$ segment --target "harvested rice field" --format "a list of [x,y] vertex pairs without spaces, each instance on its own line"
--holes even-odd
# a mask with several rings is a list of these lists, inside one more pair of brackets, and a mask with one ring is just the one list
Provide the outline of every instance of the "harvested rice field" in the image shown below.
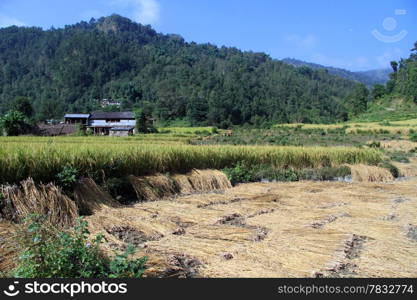
[[383,183],[367,182],[352,183],[331,182],[263,183],[244,184],[219,192],[186,195],[160,201],[146,202],[122,208],[103,207],[87,218],[93,233],[104,233],[109,247],[123,247],[129,242],[137,245],[140,250],[137,255],[149,255],[147,276],[247,277],[417,277],[417,210],[416,177],[398,182]]
[[[61,138],[47,144],[35,140],[8,140],[2,146],[3,175],[0,190],[3,200],[0,207],[0,272],[11,272],[21,250],[14,237],[24,219],[34,213],[45,216],[47,224],[56,230],[72,228],[80,215],[87,221],[91,238],[102,234],[104,243],[99,247],[108,257],[126,249],[131,245],[137,247],[133,258],[148,257],[144,277],[207,277],[211,278],[310,277],[417,277],[417,162],[414,154],[407,162],[391,162],[398,170],[400,178],[395,178],[392,172],[379,163],[387,159],[383,151],[369,148],[325,147],[220,146],[200,147],[177,144],[161,148],[151,144],[143,144],[139,148],[136,139],[126,140],[124,144],[108,146],[111,151],[103,151],[104,140],[93,139],[87,143],[70,138]],[[239,161],[256,164],[265,163],[280,168],[291,168],[341,166],[349,168],[351,175],[328,181],[260,182],[232,185],[227,175],[219,169]],[[70,191],[63,189],[56,180],[39,180],[55,178],[57,166],[72,165],[84,172]],[[109,189],[108,183],[122,175],[134,198],[124,202]],[[386,142],[380,146],[387,151],[407,151],[416,147],[415,143],[404,141]],[[102,181],[96,181],[91,172],[101,170]],[[19,181],[5,181],[11,176],[23,179]]]

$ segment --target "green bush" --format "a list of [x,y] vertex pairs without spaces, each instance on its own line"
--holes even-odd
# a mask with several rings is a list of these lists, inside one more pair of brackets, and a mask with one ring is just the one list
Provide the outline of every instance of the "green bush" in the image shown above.
[[223,169],[223,171],[227,176],[232,184],[232,185],[236,185],[238,183],[244,183],[251,182],[255,181],[254,178],[253,168],[246,166],[241,162],[238,162],[234,167],[228,168]]
[[17,266],[12,272],[12,276],[20,278],[137,278],[141,277],[144,271],[144,265],[146,261],[146,257],[134,260],[129,260],[128,257],[134,253],[134,248],[130,245],[125,252],[117,255],[112,259],[105,257],[99,248],[104,237],[99,235],[92,239],[89,239],[89,233],[87,229],[87,222],[81,219],[78,219],[73,231],[66,230],[62,231],[51,227],[46,224],[43,217],[35,216],[31,216],[25,220],[24,226],[18,234],[18,241],[19,246],[22,250],[17,262]]
[[72,191],[73,188],[75,184],[78,180],[78,170],[75,168],[71,166],[68,165],[63,168],[61,172],[60,172],[56,175],[57,183],[63,190],[68,191]]
[[25,117],[21,112],[12,110],[7,113],[2,117],[0,119],[0,136],[4,134],[3,133],[9,136],[16,136],[24,133],[28,131],[29,131],[29,127],[30,127]]

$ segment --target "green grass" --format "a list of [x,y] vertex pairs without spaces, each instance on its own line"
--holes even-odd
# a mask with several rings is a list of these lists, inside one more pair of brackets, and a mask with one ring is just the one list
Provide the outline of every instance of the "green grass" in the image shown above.
[[413,119],[417,119],[417,105],[413,102],[409,100],[405,99],[398,95],[392,96],[386,96],[382,98],[375,101],[370,102],[369,106],[368,111],[351,120],[351,122],[370,122],[393,121],[399,121]]

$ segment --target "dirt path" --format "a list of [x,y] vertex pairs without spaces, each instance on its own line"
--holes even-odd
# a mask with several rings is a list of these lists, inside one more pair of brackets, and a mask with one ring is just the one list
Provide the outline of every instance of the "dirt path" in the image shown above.
[[109,246],[113,248],[123,248],[126,243],[132,243],[138,246],[138,256],[146,254],[150,260],[147,275],[152,276],[168,276],[182,271],[182,276],[226,277],[417,277],[417,177],[401,181],[378,183],[304,182],[289,183],[245,184],[227,190],[223,193],[215,193],[183,196],[170,200],[141,203],[122,208],[105,208],[88,218],[93,233],[104,232]]

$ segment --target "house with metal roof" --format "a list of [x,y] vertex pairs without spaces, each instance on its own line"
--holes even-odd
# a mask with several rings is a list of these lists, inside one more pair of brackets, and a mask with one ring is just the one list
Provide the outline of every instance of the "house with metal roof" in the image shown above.
[[136,121],[135,116],[133,112],[94,112],[90,114],[65,114],[64,118],[65,120],[64,124],[73,125],[80,124],[84,130],[88,130],[95,135],[127,136],[133,134],[135,130],[136,125]]
[[65,120],[64,124],[75,124],[88,125],[89,117],[90,119],[90,114],[65,114],[64,118]]
[[95,134],[100,135],[125,136],[133,134],[136,124],[136,120],[133,112],[94,112],[90,115],[88,128]]

